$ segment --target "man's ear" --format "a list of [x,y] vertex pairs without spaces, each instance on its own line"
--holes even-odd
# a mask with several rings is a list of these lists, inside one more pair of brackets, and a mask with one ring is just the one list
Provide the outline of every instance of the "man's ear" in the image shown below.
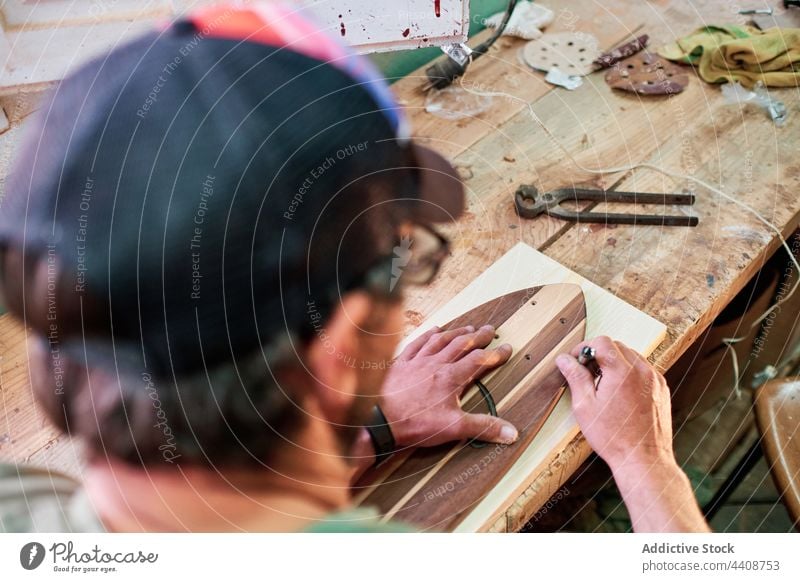
[[315,381],[314,393],[331,421],[342,422],[353,403],[358,388],[359,366],[359,335],[370,317],[371,310],[375,307],[374,300],[363,292],[357,291],[346,294],[342,299],[323,327],[317,329],[308,349],[308,367]]

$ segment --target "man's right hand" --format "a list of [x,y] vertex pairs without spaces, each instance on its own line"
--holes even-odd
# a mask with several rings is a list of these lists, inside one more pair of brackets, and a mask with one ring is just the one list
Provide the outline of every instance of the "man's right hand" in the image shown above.
[[[588,443],[613,469],[626,463],[649,464],[669,461],[674,463],[669,389],[663,376],[641,355],[619,342],[603,336],[577,345],[570,355],[563,354],[555,361],[571,387],[574,414]],[[583,346],[590,346],[596,350],[596,362],[603,374],[598,378],[586,367],[578,363],[576,358]]]
[[[665,379],[642,356],[621,343],[606,337],[599,337],[579,345],[569,354],[560,355],[556,361],[571,389],[574,413],[584,435],[591,446],[609,465],[630,514],[634,530],[640,532],[708,532],[709,528],[697,504],[690,482],[675,460],[672,445],[670,394]],[[599,379],[576,359],[582,348],[587,345],[595,349],[597,363],[602,374]]]

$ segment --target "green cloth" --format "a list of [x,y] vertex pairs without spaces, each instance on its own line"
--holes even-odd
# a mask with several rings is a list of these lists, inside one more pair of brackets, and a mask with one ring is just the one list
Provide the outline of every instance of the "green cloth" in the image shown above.
[[[96,513],[90,500],[79,482],[59,474],[40,470],[0,463],[0,533],[56,532],[61,533],[91,533],[104,532],[105,528]],[[382,523],[377,512],[370,508],[355,508],[350,510],[332,514],[304,531],[311,533],[406,533],[415,531],[408,526],[395,522]]]
[[800,28],[774,28],[764,31],[748,26],[723,25],[702,27],[689,35],[659,49],[658,54],[670,60],[696,66],[702,79],[710,83],[734,82],[739,81],[743,86],[751,88],[760,80],[765,86],[778,87],[794,87],[800,85]]
[[[390,83],[394,82],[405,76],[433,60],[443,55],[442,51],[437,47],[370,54],[371,60],[376,64]],[[470,24],[469,35],[472,36],[485,28],[482,23],[484,19],[498,12],[505,10],[508,4],[508,0],[470,0]]]

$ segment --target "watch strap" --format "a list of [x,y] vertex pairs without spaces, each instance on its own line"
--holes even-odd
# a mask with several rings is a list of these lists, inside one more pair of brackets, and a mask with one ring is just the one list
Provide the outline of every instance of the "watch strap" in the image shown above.
[[379,464],[394,453],[396,444],[391,428],[379,405],[375,405],[372,410],[370,421],[365,427],[369,435],[375,450],[375,465]]

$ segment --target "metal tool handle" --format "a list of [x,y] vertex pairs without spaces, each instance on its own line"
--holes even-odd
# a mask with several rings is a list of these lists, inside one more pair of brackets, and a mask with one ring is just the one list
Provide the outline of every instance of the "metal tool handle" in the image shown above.
[[581,223],[597,223],[639,225],[676,226],[688,226],[693,227],[698,225],[699,221],[698,217],[694,216],[659,215],[637,214],[609,213],[593,211],[576,212],[559,207],[549,210],[549,215]]
[[572,190],[575,194],[575,200],[580,201],[615,202],[668,205],[693,205],[695,201],[695,195],[686,193],[650,193],[618,191],[609,191],[589,189],[573,188]]

